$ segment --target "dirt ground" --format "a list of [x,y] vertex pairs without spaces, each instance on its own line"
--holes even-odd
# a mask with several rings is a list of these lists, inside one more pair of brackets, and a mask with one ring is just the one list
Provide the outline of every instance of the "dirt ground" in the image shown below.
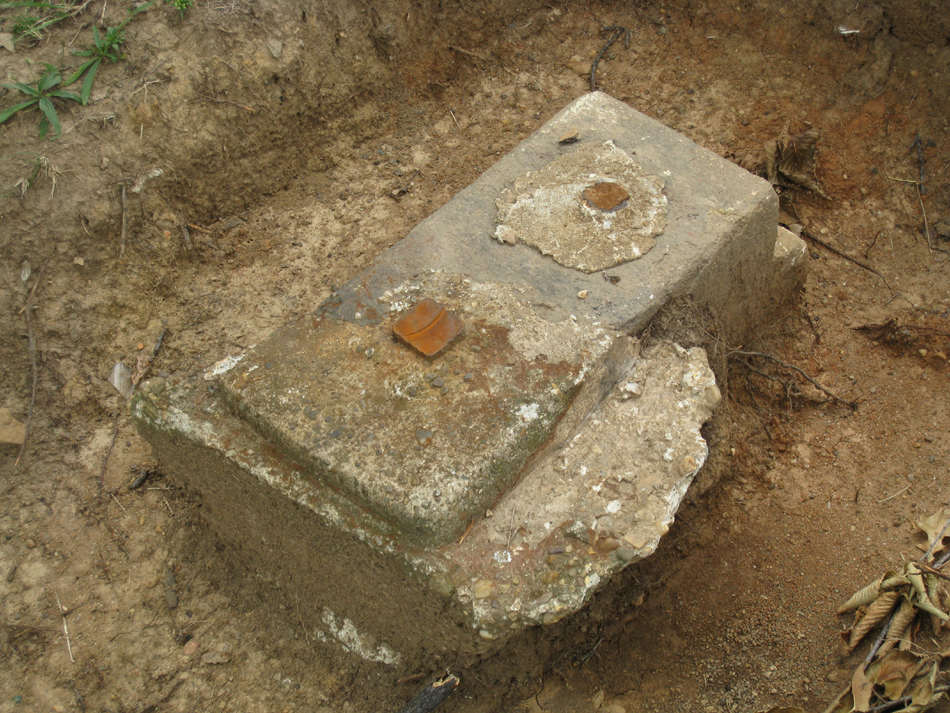
[[[0,127],[0,407],[27,421],[33,381],[30,334],[35,342],[37,385],[29,439],[19,465],[17,445],[0,444],[0,711],[378,711],[399,709],[444,661],[409,661],[398,671],[334,653],[300,625],[299,608],[287,606],[263,573],[246,571],[203,530],[200,501],[158,473],[137,490],[127,488],[151,453],[131,426],[124,401],[106,380],[116,360],[132,366],[165,334],[150,373],[193,371],[256,342],[286,319],[305,314],[571,100],[589,89],[581,73],[605,44],[602,28],[615,24],[631,30],[629,46],[618,40],[600,62],[599,87],[724,157],[747,162],[794,120],[820,131],[817,178],[827,200],[805,190],[786,190],[786,219],[855,261],[811,241],[808,284],[784,315],[745,346],[797,365],[855,407],[820,400],[786,371],[802,395],[752,373],[735,358],[720,364],[726,398],[710,429],[711,463],[659,552],[612,582],[579,614],[552,627],[524,632],[503,652],[460,674],[462,685],[440,711],[759,711],[781,704],[818,712],[840,691],[868,646],[842,656],[835,607],[855,589],[920,552],[916,521],[950,503],[948,386],[950,255],[950,16],[939,1],[852,3],[829,0],[694,0],[603,2],[201,0],[182,17],[171,5],[156,5],[126,26],[125,59],[101,66],[88,107],[57,100],[62,138],[38,140],[39,112],[24,112]],[[94,24],[112,27],[127,16],[126,5],[95,0],[40,40],[0,50],[3,81],[34,81],[45,61],[74,70]],[[0,33],[25,9],[0,9]],[[0,110],[21,101],[14,90],[0,90]],[[917,645],[932,652],[947,647],[923,634]]]

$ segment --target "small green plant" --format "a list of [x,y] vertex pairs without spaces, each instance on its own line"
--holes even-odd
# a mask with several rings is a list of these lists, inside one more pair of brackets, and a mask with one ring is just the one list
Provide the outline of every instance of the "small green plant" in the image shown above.
[[186,11],[192,7],[194,3],[194,0],[168,0],[168,2],[178,9],[179,13],[183,17]]
[[75,15],[85,7],[84,5],[78,7],[70,5],[62,5],[30,0],[0,0],[0,10],[8,8],[26,8],[37,11],[39,15],[23,15],[15,17],[11,29],[15,39],[25,39],[41,40],[46,30],[57,23]]
[[138,14],[148,9],[156,0],[150,1],[130,11],[128,17],[116,27],[108,28],[103,36],[95,25],[93,25],[93,45],[73,54],[79,57],[89,58],[67,79],[63,86],[69,86],[76,82],[80,77],[85,76],[80,92],[80,100],[83,105],[88,104],[97,71],[103,60],[107,60],[114,64],[125,56],[121,51],[121,45],[125,43],[124,27]]
[[89,58],[70,77],[63,86],[70,86],[85,74],[85,78],[80,91],[80,102],[84,105],[88,104],[97,70],[103,60],[108,60],[114,64],[125,55],[120,53],[120,48],[125,39],[122,29],[124,23],[118,27],[107,29],[105,35],[101,35],[97,27],[93,25],[93,45],[85,50],[75,53],[76,56]]
[[0,113],[0,125],[19,112],[38,106],[42,114],[40,122],[40,139],[45,138],[51,126],[57,136],[61,135],[61,126],[52,99],[57,98],[82,103],[80,96],[72,92],[56,88],[61,85],[62,80],[59,70],[51,64],[43,63],[46,69],[41,77],[33,84],[17,83],[1,85],[7,88],[16,90],[29,97],[27,101],[15,105]]

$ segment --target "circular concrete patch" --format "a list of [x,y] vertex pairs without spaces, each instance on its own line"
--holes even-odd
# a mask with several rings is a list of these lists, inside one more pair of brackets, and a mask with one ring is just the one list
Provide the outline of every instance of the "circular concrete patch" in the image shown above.
[[631,156],[609,141],[602,144],[587,144],[516,180],[496,203],[498,210],[497,226],[494,237],[501,242],[511,244],[519,242],[532,246],[562,265],[589,273],[605,269],[641,257],[655,245],[655,237],[666,228],[666,198],[661,177],[646,174]]

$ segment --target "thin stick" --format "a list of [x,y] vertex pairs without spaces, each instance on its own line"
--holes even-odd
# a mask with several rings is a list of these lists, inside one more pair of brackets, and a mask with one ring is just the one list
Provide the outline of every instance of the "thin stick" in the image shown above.
[[69,657],[71,662],[75,663],[75,659],[73,655],[69,633],[66,618],[66,611],[62,605],[58,594],[55,594],[57,602],[62,618],[64,635],[66,640]]
[[119,258],[121,259],[124,255],[126,243],[127,209],[126,211],[126,186],[123,182],[121,186],[121,201],[122,209],[120,243],[120,249]]
[[506,543],[506,551],[510,551],[510,547],[511,537],[513,533],[513,522],[515,514],[515,509],[516,508],[512,507]]
[[929,225],[920,190],[921,184],[919,181],[913,180],[896,178],[888,176],[887,179],[898,182],[914,184],[916,189],[917,194],[923,217],[925,230],[925,235],[930,252],[933,253],[933,247],[930,235]]
[[99,496],[102,497],[104,486],[104,478],[106,471],[107,463],[115,442],[118,430],[119,430],[118,421],[118,416],[116,422],[108,449],[103,459],[99,480]]
[[882,504],[894,498],[903,493],[911,487],[909,483],[907,486],[896,493],[883,499],[878,501],[878,504]]
[[26,321],[28,333],[28,347],[31,361],[32,377],[31,396],[24,431],[24,436],[14,467],[17,467],[24,453],[30,432],[32,418],[35,406],[38,378],[35,337],[32,325],[32,317],[33,299],[37,288],[41,281],[43,273],[51,258],[47,258],[38,273],[36,282],[28,297],[23,310]]
[[884,276],[878,271],[872,267],[856,258],[838,249],[816,237],[807,231],[803,230],[802,235],[833,253],[872,273],[881,278],[889,289],[893,289],[889,284]]
[[922,198],[920,183],[916,183],[915,185],[924,223],[925,233],[929,251],[933,254],[933,245],[931,239],[928,220]]
[[602,36],[609,32],[613,32],[604,46],[600,51],[592,62],[589,81],[591,91],[596,91],[598,88],[596,81],[596,72],[600,61],[609,49],[620,37],[625,35],[625,46],[629,46],[630,36],[630,31],[620,25],[610,25],[601,32]]
[[116,504],[122,509],[124,513],[128,514],[127,510],[122,505],[120,501],[116,498],[115,494],[110,492],[110,496],[115,500]]
[[769,354],[759,352],[735,351],[730,355],[748,356],[765,358],[774,362],[785,368],[795,371],[821,391],[825,393],[838,402],[843,403],[853,408],[857,408],[857,402],[844,400],[822,385],[800,368],[792,364],[786,363]]
[[480,53],[464,49],[456,46],[450,45],[448,48],[449,50],[481,60],[486,61],[489,59],[485,55]]
[[462,131],[458,121],[454,114],[454,113],[450,108],[450,114],[455,122],[457,127],[460,132]]
[[256,110],[251,107],[237,103],[232,101],[211,96],[205,95],[199,93],[198,95],[207,101],[224,104],[231,105],[252,113]]
[[934,539],[928,549],[920,559],[919,562],[923,562],[931,553],[937,545],[942,541],[945,534],[950,526],[950,519],[949,517],[941,531]]

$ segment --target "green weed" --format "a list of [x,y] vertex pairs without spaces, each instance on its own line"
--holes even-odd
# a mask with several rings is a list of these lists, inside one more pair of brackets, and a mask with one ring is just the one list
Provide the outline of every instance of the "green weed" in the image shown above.
[[31,0],[0,0],[0,10],[8,8],[25,8],[37,11],[38,15],[23,15],[13,18],[12,33],[16,40],[25,39],[41,40],[48,29],[57,23],[74,16],[83,10],[88,3],[79,6],[64,4],[63,5]]
[[27,101],[15,105],[0,113],[0,125],[17,113],[38,106],[42,114],[39,130],[41,139],[45,138],[48,131],[52,126],[56,136],[61,135],[61,126],[52,99],[57,98],[82,103],[81,97],[75,93],[58,88],[62,82],[59,70],[51,64],[43,63],[46,69],[42,76],[33,84],[15,83],[1,85],[7,88],[15,90],[29,97]]
[[113,64],[125,56],[120,53],[120,48],[125,40],[121,27],[108,28],[104,36],[100,35],[98,28],[93,25],[93,45],[85,50],[75,53],[76,56],[88,58],[65,83],[64,86],[70,86],[85,74],[85,78],[80,91],[80,102],[84,105],[88,104],[97,70],[103,60],[108,60]]
[[171,4],[178,9],[179,13],[183,17],[186,11],[192,7],[194,3],[194,0],[166,0]]
[[80,77],[85,76],[80,92],[80,100],[83,105],[88,104],[97,70],[104,59],[114,64],[125,56],[121,51],[121,45],[125,43],[124,27],[138,14],[145,11],[154,4],[155,0],[151,0],[143,5],[129,11],[129,16],[116,27],[108,28],[103,36],[94,24],[93,29],[93,45],[73,54],[79,57],[89,58],[67,79],[63,86],[69,86],[76,82]]

